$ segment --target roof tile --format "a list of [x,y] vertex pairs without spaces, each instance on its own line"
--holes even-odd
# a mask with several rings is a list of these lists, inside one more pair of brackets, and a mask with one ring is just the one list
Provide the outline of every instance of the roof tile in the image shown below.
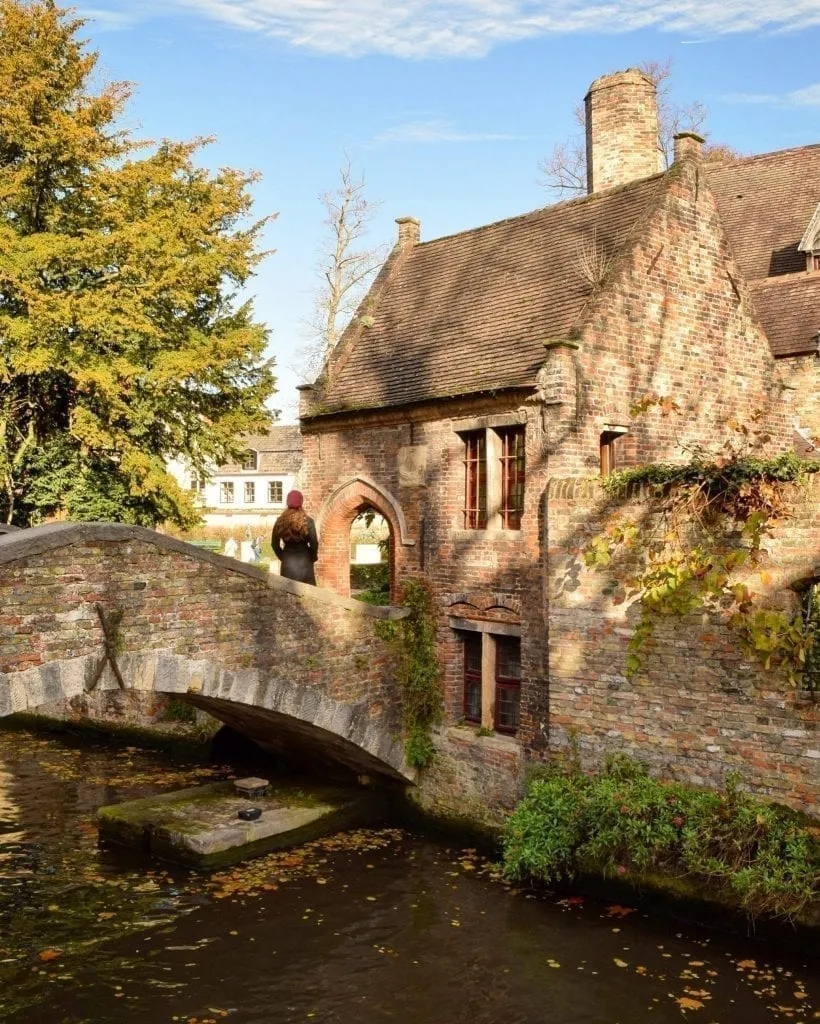
[[652,207],[662,188],[663,174],[621,188],[560,204],[469,231],[416,245],[386,284],[369,327],[354,326],[359,335],[347,351],[323,397],[324,409],[371,408],[533,384],[544,359],[544,340],[567,336],[590,298],[591,288],[579,269],[579,249],[593,242],[610,257],[621,252],[637,222]]

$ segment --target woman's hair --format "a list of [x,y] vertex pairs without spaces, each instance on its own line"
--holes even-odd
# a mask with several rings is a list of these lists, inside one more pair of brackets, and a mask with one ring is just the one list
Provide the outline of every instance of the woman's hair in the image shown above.
[[284,543],[293,542],[302,542],[308,539],[308,528],[307,515],[303,509],[293,509],[289,508],[284,511],[275,522],[273,529],[273,537]]

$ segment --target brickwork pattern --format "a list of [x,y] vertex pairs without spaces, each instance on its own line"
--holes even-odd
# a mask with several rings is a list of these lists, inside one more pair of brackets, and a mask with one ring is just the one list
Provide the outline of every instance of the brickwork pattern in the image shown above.
[[[500,791],[499,777],[566,744],[569,728],[580,728],[588,764],[610,749],[626,749],[650,759],[656,768],[696,782],[718,783],[729,766],[751,766],[757,774],[748,784],[787,802],[817,808],[815,741],[811,739],[816,714],[741,660],[735,641],[717,626],[699,631],[714,643],[683,643],[675,628],[659,634],[665,677],[641,688],[624,682],[621,663],[633,624],[584,604],[590,583],[582,576],[578,548],[593,527],[589,509],[598,498],[595,484],[572,482],[563,498],[556,478],[598,475],[600,434],[616,425],[628,431],[617,443],[619,466],[689,458],[680,442],[718,450],[730,435],[729,418],[744,422],[761,409],[772,436],[771,451],[790,449],[796,406],[812,417],[816,408],[816,363],[798,362],[788,370],[804,382],[796,392],[781,389],[780,371],[755,316],[701,167],[689,158],[670,172],[629,248],[593,293],[572,339],[547,339],[537,388],[304,420],[304,489],[314,511],[362,476],[395,498],[416,545],[400,547],[395,560],[396,577],[423,571],[432,582],[441,613],[439,635],[446,723],[456,724],[463,715],[463,650],[449,617],[520,623],[522,659],[521,724],[516,739],[518,758],[490,758],[489,747],[453,745],[446,729],[437,740],[442,763],[421,776],[421,798],[456,803]],[[505,423],[522,423],[526,430],[527,486],[521,531],[464,530],[464,432]],[[634,420],[629,408],[651,391],[676,399],[681,413],[665,418],[656,410]],[[320,572],[329,583],[347,574],[347,539],[325,548]],[[414,451],[425,472],[410,478],[402,474],[403,453]],[[811,536],[802,534],[794,554],[809,572]],[[788,542],[778,549],[795,572]],[[723,740],[706,731],[735,730]],[[507,791],[514,792],[519,781],[511,774]]]
[[[550,543],[549,618],[550,676],[550,744],[553,749],[565,748],[574,735],[586,764],[593,767],[608,752],[623,751],[649,762],[656,773],[706,787],[720,786],[729,770],[738,770],[751,790],[815,814],[820,812],[820,703],[804,698],[777,676],[742,658],[736,638],[722,618],[697,615],[660,622],[640,672],[630,681],[625,676],[627,649],[639,610],[630,602],[618,603],[614,591],[629,578],[630,566],[616,561],[606,574],[585,568],[582,547],[616,515],[640,516],[647,506],[638,500],[616,507],[586,481],[552,481],[549,500]],[[777,602],[798,602],[790,586],[820,573],[820,480],[814,478],[809,490],[793,489],[794,517],[779,524],[766,546],[769,552],[750,583],[754,590]]]
[[598,192],[650,176],[662,170],[662,157],[658,143],[658,117],[655,85],[645,74],[635,69],[600,77],[592,84],[586,98],[586,137],[588,192]]
[[[376,620],[396,616],[396,610],[373,608],[306,585],[285,580],[136,527],[78,526],[25,530],[0,541],[0,716],[81,695],[93,678],[105,650],[97,603],[108,618],[115,609],[123,611],[115,658],[127,686],[138,690],[208,696],[216,702],[236,703],[298,718],[361,748],[387,772],[405,774],[398,726],[400,711],[389,651],[375,631]],[[111,688],[119,685],[107,667],[100,685]]]

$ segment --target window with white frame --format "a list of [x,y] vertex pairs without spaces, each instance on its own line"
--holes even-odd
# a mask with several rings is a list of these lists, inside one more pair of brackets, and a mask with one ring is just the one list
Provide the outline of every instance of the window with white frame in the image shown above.
[[233,504],[235,499],[234,484],[232,481],[224,481],[220,483],[220,503],[225,504]]
[[248,450],[243,454],[241,466],[243,471],[256,471],[258,462],[257,452],[253,450]]
[[254,504],[256,499],[255,496],[256,492],[255,488],[256,486],[254,481],[246,481],[244,484],[244,504]]
[[268,504],[283,504],[283,481],[270,481],[268,484]]

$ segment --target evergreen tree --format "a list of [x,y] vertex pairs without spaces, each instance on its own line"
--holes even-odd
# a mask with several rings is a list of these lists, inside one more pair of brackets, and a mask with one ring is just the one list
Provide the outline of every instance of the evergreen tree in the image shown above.
[[84,23],[49,0],[0,0],[0,518],[25,524],[60,511],[75,519],[108,519],[152,525],[167,520],[184,527],[198,519],[189,497],[165,470],[167,459],[183,458],[197,474],[235,454],[240,432],[265,430],[270,417],[263,406],[275,387],[270,362],[264,359],[266,333],[236,296],[262,257],[256,242],[265,221],[250,222],[252,175],[226,168],[213,175],[194,162],[206,139],[188,143],[165,141],[155,149],[135,140],[117,123],[130,91],[122,82],[92,92],[90,80],[98,58],[78,36]]

